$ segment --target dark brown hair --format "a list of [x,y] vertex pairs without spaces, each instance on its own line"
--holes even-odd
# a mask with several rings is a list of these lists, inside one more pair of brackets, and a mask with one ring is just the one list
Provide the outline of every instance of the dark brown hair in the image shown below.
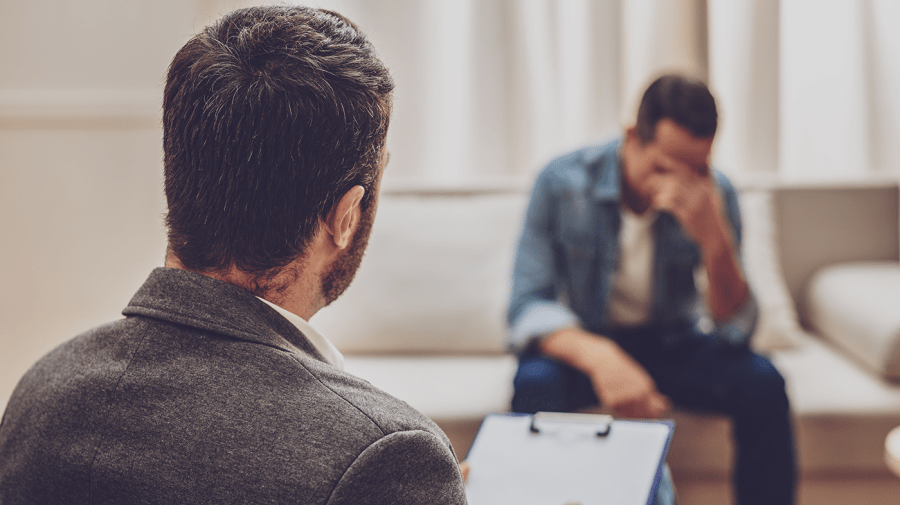
[[714,136],[717,128],[717,112],[715,100],[704,82],[675,74],[663,76],[655,80],[644,93],[639,107],[636,126],[641,142],[645,144],[654,140],[657,123],[662,119],[670,119],[696,137],[707,138]]
[[391,112],[393,80],[365,35],[350,21],[334,12],[295,6],[269,6],[241,9],[230,13],[189,40],[175,56],[168,70],[163,103],[165,190],[168,206],[166,220],[170,250],[187,269],[205,272],[225,271],[234,268],[266,278],[303,254],[321,222],[341,196],[356,184],[365,187],[364,210],[373,202]]

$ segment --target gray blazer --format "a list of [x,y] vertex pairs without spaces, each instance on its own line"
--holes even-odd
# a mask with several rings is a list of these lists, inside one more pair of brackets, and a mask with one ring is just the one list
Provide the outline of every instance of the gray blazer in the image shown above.
[[401,504],[466,503],[458,464],[446,436],[435,424],[407,404],[328,364],[298,329],[256,297],[232,285],[186,271],[162,268],[154,270],[123,312],[126,318],[91,330],[67,342],[40,360],[20,381],[9,402],[0,427],[0,500],[1,504],[203,503]]

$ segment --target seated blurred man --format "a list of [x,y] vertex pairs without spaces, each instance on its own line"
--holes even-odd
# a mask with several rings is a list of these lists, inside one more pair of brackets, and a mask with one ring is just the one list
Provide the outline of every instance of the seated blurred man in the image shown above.
[[393,81],[368,40],[351,22],[336,13],[301,7],[255,7],[232,12],[191,39],[176,55],[168,71],[164,97],[165,184],[169,246],[166,268],[155,269],[122,313],[127,317],[86,332],[46,355],[22,378],[10,400],[0,428],[0,503],[302,503],[306,504],[465,503],[463,480],[449,441],[435,424],[401,401],[342,371],[343,356],[307,323],[310,317],[343,293],[358,268],[374,218],[380,179],[386,162],[385,141],[392,105]]
[[740,261],[741,224],[736,192],[724,175],[708,166],[717,123],[715,99],[703,83],[672,74],[654,81],[642,96],[636,124],[626,129],[624,137],[599,146],[588,147],[554,160],[538,176],[527,212],[515,264],[513,292],[508,314],[512,348],[520,354],[513,403],[515,412],[574,411],[599,404],[624,417],[651,418],[666,414],[671,402],[685,408],[724,414],[732,419],[736,451],[733,481],[738,505],[793,503],[795,482],[795,465],[789,407],[782,377],[767,359],[751,352],[747,344],[756,322],[757,304],[743,276]]

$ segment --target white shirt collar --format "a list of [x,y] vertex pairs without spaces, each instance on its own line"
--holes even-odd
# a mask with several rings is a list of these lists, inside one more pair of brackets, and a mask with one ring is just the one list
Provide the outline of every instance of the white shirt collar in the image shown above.
[[275,310],[295,326],[313,345],[325,358],[329,363],[339,369],[343,370],[344,366],[344,357],[336,347],[332,344],[328,338],[321,334],[306,321],[299,316],[289,311],[262,298],[257,297]]

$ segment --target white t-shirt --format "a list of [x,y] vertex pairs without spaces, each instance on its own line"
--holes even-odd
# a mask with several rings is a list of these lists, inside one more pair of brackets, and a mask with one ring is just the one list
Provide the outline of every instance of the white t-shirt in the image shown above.
[[608,319],[612,326],[623,327],[638,326],[647,322],[650,316],[653,298],[652,292],[654,241],[652,229],[657,213],[648,211],[639,216],[622,204],[620,208],[621,222],[619,234],[619,255],[608,304]]
[[[649,212],[639,216],[623,205],[620,210],[621,222],[619,241],[620,246],[618,263],[608,305],[608,319],[613,327],[629,327],[638,326],[647,322],[651,314],[653,298],[653,271],[654,237],[652,231],[652,225],[656,218],[657,212]],[[706,269],[701,265],[694,270],[695,285],[700,296],[705,299],[708,292],[708,281]],[[707,313],[699,319],[699,326],[702,331],[712,331],[714,325]]]

